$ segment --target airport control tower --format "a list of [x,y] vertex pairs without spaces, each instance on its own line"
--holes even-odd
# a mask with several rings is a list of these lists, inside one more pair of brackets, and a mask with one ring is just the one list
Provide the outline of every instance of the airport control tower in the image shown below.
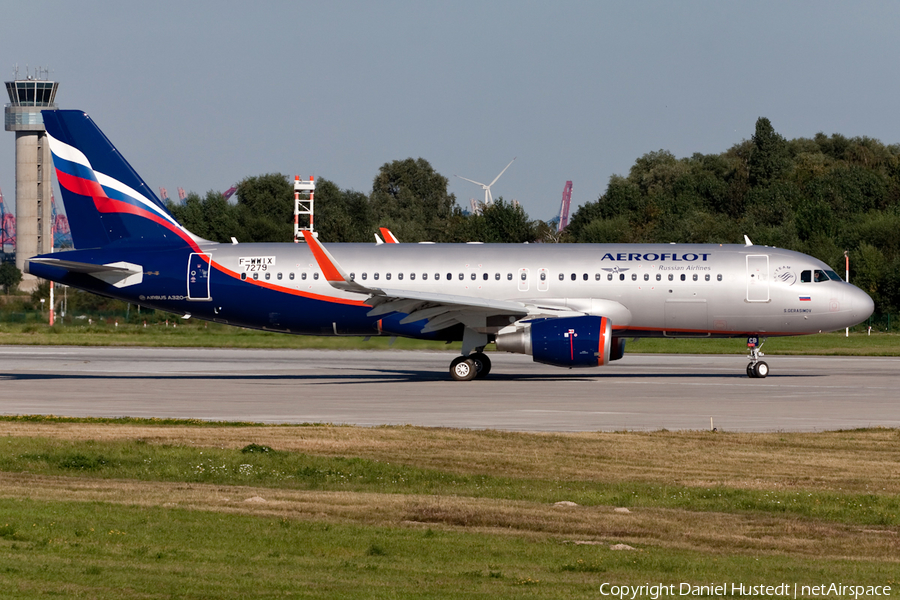
[[[5,106],[5,129],[16,133],[16,173],[15,204],[17,237],[16,246],[16,266],[22,271],[25,260],[36,255],[51,252],[53,243],[51,198],[53,163],[40,110],[57,108],[54,102],[59,83],[45,79],[48,71],[37,69],[34,75],[27,75],[25,79],[18,79],[18,72],[14,81],[6,82],[10,103]],[[20,289],[31,292],[37,285],[37,278],[24,274]]]

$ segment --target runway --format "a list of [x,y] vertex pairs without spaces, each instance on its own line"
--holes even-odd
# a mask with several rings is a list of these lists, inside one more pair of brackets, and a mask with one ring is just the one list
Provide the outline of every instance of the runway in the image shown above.
[[494,366],[489,379],[470,382],[451,382],[447,369],[454,354],[436,352],[1,346],[0,351],[0,413],[106,417],[161,417],[277,423],[325,423],[362,425],[405,424],[440,427],[538,431],[691,430],[715,428],[730,431],[813,431],[880,426],[900,428],[900,358],[768,356],[771,375],[765,379],[747,379],[744,356],[650,355],[631,354],[604,369],[568,370],[536,364],[528,356],[490,353]]

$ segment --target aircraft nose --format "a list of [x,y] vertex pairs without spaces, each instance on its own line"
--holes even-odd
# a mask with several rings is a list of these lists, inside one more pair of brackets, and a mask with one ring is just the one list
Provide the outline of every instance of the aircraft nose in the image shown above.
[[874,312],[874,302],[868,294],[854,285],[851,294],[851,311],[853,316],[857,323],[864,321],[870,317]]

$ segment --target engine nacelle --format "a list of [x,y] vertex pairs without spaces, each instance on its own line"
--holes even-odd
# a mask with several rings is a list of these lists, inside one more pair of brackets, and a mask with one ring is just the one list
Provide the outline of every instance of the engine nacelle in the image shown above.
[[598,316],[581,316],[553,319],[545,319],[527,323],[525,327],[512,332],[497,334],[496,345],[498,350],[532,355],[534,361],[561,367],[589,367],[606,365],[612,360],[620,359],[624,353],[625,339],[612,337],[612,325],[609,318]]

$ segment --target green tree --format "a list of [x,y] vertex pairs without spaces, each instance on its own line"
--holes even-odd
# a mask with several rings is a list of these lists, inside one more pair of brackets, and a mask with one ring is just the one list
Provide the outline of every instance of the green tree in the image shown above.
[[756,123],[756,129],[752,138],[753,148],[749,162],[749,182],[751,186],[767,186],[784,172],[788,165],[789,161],[786,142],[782,136],[776,133],[769,119],[761,116]]
[[519,204],[505,201],[501,196],[490,205],[483,208],[481,215],[468,215],[456,220],[450,241],[462,242],[473,241],[479,241],[487,243],[520,243],[536,241],[540,236],[538,222],[529,220],[528,216]]
[[6,262],[1,264],[0,265],[0,286],[4,287],[5,294],[9,294],[12,289],[16,289],[22,279],[22,272],[11,262]]
[[319,232],[323,242],[374,242],[374,233],[377,228],[372,223],[371,208],[368,197],[360,192],[349,190],[342,190],[334,183],[321,177],[316,183],[315,200],[315,229]]
[[245,178],[237,185],[237,217],[242,226],[243,238],[240,242],[290,242],[293,238],[294,192],[288,177],[278,172]]
[[456,204],[455,196],[447,192],[448,180],[434,170],[426,160],[409,158],[384,164],[375,178],[370,199],[374,225],[389,227],[402,242],[434,241],[438,242],[447,240],[451,236],[450,223]]

